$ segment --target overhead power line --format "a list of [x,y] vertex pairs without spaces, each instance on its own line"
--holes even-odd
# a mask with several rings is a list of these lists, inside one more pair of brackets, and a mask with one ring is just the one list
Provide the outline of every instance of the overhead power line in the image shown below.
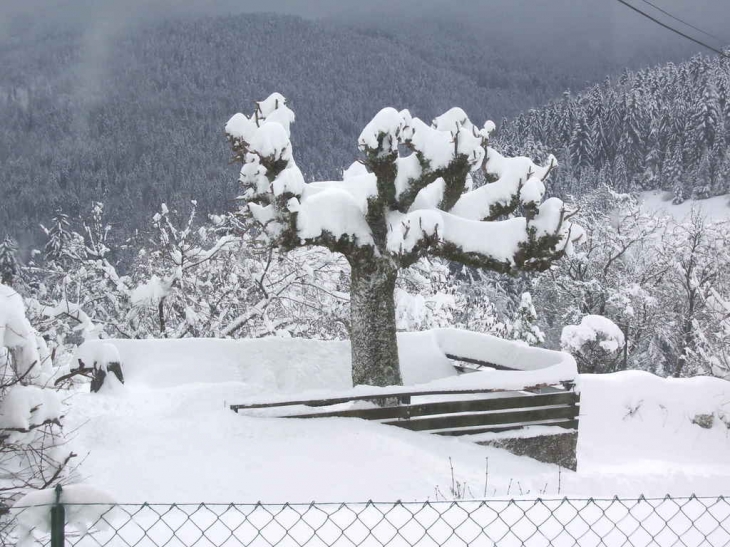
[[661,26],[683,37],[724,57],[730,57],[722,51],[706,43],[680,31],[661,21],[649,14],[630,4],[624,0],[616,0],[620,3]]
[[707,32],[696,26],[691,24],[684,20],[680,18],[675,16],[669,12],[659,6],[648,0],[642,0],[642,1],[655,9],[660,12],[674,20],[679,22],[707,36],[716,40],[725,46],[726,41],[721,38],[717,36]]

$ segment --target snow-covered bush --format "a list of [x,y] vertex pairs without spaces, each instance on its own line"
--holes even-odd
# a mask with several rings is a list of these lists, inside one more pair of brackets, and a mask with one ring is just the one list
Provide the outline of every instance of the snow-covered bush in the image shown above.
[[533,294],[541,326],[545,330],[548,347],[559,347],[563,325],[578,324],[585,315],[599,315],[607,317],[620,326],[625,336],[626,348],[617,367],[621,369],[635,368],[653,371],[653,360],[648,355],[648,349],[661,321],[657,312],[659,303],[657,287],[663,280],[667,265],[664,249],[669,242],[665,239],[669,220],[645,211],[635,198],[603,188],[580,199],[578,221],[585,227],[587,237],[579,252],[559,262],[555,268],[539,276]]
[[619,327],[608,318],[597,315],[586,315],[578,325],[570,325],[563,328],[561,339],[562,350],[572,354],[575,358],[580,373],[602,373],[614,371],[625,342],[624,336]]
[[43,344],[39,344],[37,336],[26,317],[24,303],[19,294],[9,287],[0,283],[0,375],[0,504],[5,504],[23,491],[30,489],[47,488],[62,479],[67,466],[74,454],[64,450],[61,432],[62,404],[57,392],[48,387],[52,371],[50,360]]
[[72,361],[74,368],[72,373],[87,374],[91,377],[90,392],[98,392],[105,386],[115,385],[124,383],[122,360],[117,349],[113,344],[99,340],[90,340],[79,346],[74,354]]

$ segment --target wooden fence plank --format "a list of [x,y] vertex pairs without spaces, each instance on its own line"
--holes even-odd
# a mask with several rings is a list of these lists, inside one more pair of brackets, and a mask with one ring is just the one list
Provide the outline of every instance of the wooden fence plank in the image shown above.
[[[307,406],[326,406],[354,401],[373,400],[438,395],[455,395],[501,393],[509,392],[518,390],[494,389],[473,389],[471,390],[442,390],[399,392],[368,395],[359,395],[353,396],[322,399],[304,400],[292,400],[269,403],[246,404],[230,405],[230,408],[235,411],[242,410],[269,408],[300,405]],[[518,391],[535,391],[547,387],[545,384],[528,386]]]
[[528,426],[545,426],[558,427],[570,430],[578,431],[579,419],[566,420],[553,422],[545,422],[523,423],[518,425],[498,426],[489,426],[480,428],[458,429],[448,429],[433,431],[434,434],[446,436],[455,436],[474,435],[484,433],[495,433],[518,430]]
[[408,429],[414,431],[419,431],[452,429],[465,427],[488,426],[518,424],[525,422],[539,422],[548,420],[567,419],[575,419],[579,413],[579,407],[571,406],[554,407],[534,410],[517,410],[505,412],[447,415],[417,419],[387,421],[382,423]]
[[360,418],[370,420],[395,419],[405,419],[422,416],[444,414],[449,414],[482,411],[489,411],[558,405],[568,405],[577,403],[577,395],[573,392],[556,392],[558,393],[538,394],[532,395],[518,394],[514,396],[485,399],[474,399],[417,404],[391,407],[334,411],[284,416],[295,418],[348,417]]

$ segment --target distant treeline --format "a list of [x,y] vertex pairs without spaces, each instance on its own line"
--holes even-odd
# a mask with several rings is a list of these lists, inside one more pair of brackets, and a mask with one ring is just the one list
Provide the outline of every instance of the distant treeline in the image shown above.
[[615,81],[609,79],[576,95],[564,94],[562,98],[539,109],[532,109],[503,124],[499,136],[501,147],[540,158],[551,152],[558,156],[561,167],[551,187],[553,193],[578,195],[604,184],[620,192],[662,189],[673,192],[675,203],[691,198],[702,198],[730,193],[730,58],[697,56],[679,65],[672,63],[636,72],[626,71]]

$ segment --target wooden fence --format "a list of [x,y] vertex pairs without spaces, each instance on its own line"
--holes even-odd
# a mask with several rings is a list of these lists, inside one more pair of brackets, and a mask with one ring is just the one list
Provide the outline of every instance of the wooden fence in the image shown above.
[[[378,404],[384,399],[384,395],[367,395],[311,400],[296,400],[244,405],[230,405],[235,412],[277,408],[281,410],[279,417],[304,419],[334,417],[360,418],[415,431],[422,431],[443,435],[470,435],[491,432],[498,432],[538,425],[545,426],[556,426],[577,431],[580,397],[571,384],[557,386],[535,386],[518,391],[488,390],[424,390],[404,392],[390,397],[399,400],[397,405],[367,408],[327,410],[327,407],[359,401],[366,401]],[[412,400],[425,398],[436,399],[418,404]]]

